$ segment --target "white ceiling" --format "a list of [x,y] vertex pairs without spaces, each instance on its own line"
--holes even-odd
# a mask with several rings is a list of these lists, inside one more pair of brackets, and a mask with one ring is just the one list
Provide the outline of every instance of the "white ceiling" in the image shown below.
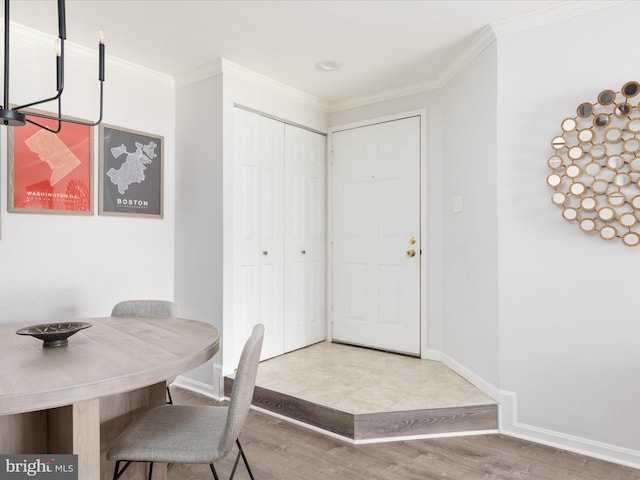
[[[222,58],[295,88],[329,103],[396,88],[406,84],[431,81],[489,24],[574,2],[517,0],[481,1],[423,1],[419,0],[367,1],[296,0],[292,1],[246,0],[225,1],[219,0],[133,0],[119,1],[97,0],[66,0],[67,41],[96,48],[98,28],[104,28],[107,54],[173,76],[179,76],[216,59]],[[10,17],[12,21],[57,36],[57,2],[53,0],[12,0]],[[320,60],[333,60],[345,64],[339,71],[321,72],[314,67]]]

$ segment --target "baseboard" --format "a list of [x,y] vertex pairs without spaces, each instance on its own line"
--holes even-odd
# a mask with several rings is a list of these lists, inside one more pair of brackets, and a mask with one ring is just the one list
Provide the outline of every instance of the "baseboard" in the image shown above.
[[497,401],[499,397],[499,392],[498,388],[488,382],[462,364],[445,354],[441,353],[441,362],[449,368],[467,380],[484,393],[493,399]]
[[640,451],[633,450],[562,433],[522,423],[517,420],[517,393],[499,390],[499,431],[503,434],[588,456],[638,469],[640,469]]
[[184,376],[178,376],[172,384],[173,385],[189,390],[215,400],[218,401],[222,400],[223,398],[215,389],[212,385],[207,384],[203,382],[197,381]]
[[442,355],[440,351],[436,350],[427,350],[422,353],[422,354],[421,358],[427,360],[441,362],[441,359]]

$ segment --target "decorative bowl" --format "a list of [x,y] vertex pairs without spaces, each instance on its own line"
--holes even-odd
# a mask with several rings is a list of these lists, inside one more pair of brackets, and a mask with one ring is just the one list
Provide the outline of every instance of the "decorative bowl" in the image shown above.
[[58,322],[52,323],[35,325],[23,328],[16,331],[17,335],[28,335],[43,340],[43,348],[64,346],[68,344],[68,337],[76,333],[81,330],[92,326],[92,323],[80,322]]

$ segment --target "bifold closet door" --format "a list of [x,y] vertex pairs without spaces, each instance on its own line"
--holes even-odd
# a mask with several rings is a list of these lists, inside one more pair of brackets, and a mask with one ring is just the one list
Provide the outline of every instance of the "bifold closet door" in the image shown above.
[[233,283],[234,311],[233,329],[234,355],[238,359],[245,338],[249,335],[254,324],[261,323],[266,327],[261,359],[265,359],[284,353],[284,123],[235,107],[234,112],[234,234],[234,279]]
[[286,352],[325,340],[326,334],[325,309],[325,204],[325,136],[290,125],[285,125],[285,325],[284,348]]

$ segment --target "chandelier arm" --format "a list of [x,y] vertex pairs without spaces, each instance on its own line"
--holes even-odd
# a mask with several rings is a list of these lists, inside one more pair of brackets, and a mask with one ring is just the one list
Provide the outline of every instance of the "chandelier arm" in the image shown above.
[[[59,115],[58,117],[42,113],[32,112],[22,112],[28,117],[32,117],[30,116],[46,119],[56,121],[60,124],[63,123],[70,123],[80,125],[88,126],[90,127],[99,125],[101,123],[103,115],[103,83],[101,80],[100,85],[100,111],[98,120],[94,122],[89,122],[67,118],[64,118]],[[60,132],[60,127],[55,131],[49,128],[45,127],[34,121],[30,121],[27,117],[26,121],[35,125],[41,126],[43,128],[54,133]]]
[[[17,111],[39,105],[45,103],[60,99],[64,89],[64,38],[60,36],[60,63],[60,69],[58,77],[58,90],[56,95],[49,98],[37,101],[22,105],[12,108],[12,110]],[[59,111],[59,117],[61,116],[60,109]]]
[[43,129],[55,134],[59,133],[62,127],[62,121],[58,119],[58,126],[55,130],[35,121],[32,120],[28,118],[25,118],[25,121],[28,123],[36,126]]
[[[27,104],[12,108],[12,110],[17,111],[35,106],[52,101],[61,99],[60,98],[62,93],[62,89],[57,95],[50,98],[38,101],[32,102]],[[29,112],[20,112],[30,115],[32,114]]]

